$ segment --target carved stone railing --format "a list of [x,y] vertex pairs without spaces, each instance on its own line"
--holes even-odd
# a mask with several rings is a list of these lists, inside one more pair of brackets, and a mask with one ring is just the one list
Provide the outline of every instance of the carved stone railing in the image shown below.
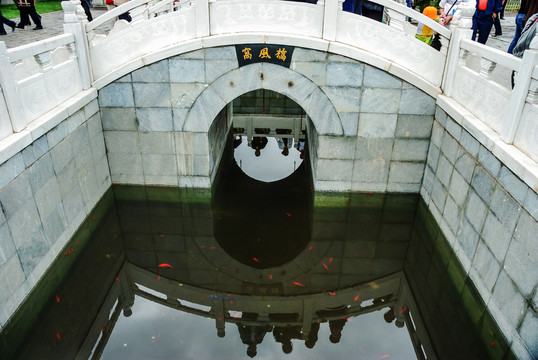
[[[271,0],[234,1],[230,0],[192,0],[175,4],[170,0],[164,0],[152,6],[149,0],[133,0],[110,11],[89,23],[85,23],[93,76],[95,80],[103,79],[121,66],[135,67],[143,56],[145,62],[154,57],[156,52],[176,46],[212,46],[246,42],[272,42],[327,50],[330,43],[347,46],[371,53],[410,71],[439,89],[441,84],[447,51],[451,34],[449,30],[423,15],[393,0],[375,0],[386,9],[383,23],[342,11],[342,0],[319,0],[317,4]],[[443,45],[440,52],[415,39],[413,26],[407,22],[406,17],[425,23],[440,34]],[[133,18],[132,22],[116,21],[117,16],[128,11]],[[113,29],[107,31],[106,26]]]
[[[508,145],[512,144],[536,162],[538,158],[538,150],[536,146],[536,139],[538,135],[538,92],[538,46],[525,52],[523,60],[494,48],[479,44],[470,40],[470,32],[464,19],[460,27],[455,27],[453,35],[452,52],[448,60],[450,66],[445,76],[443,89],[446,96],[452,98],[494,132],[494,137],[498,138]],[[512,87],[512,77],[514,83]]]
[[[120,67],[126,73],[159,59],[178,53],[178,45],[183,51],[242,42],[263,42],[286,43],[339,53],[372,63],[404,77],[408,73],[428,85],[431,93],[441,93],[455,100],[497,133],[506,143],[515,145],[536,161],[538,156],[533,145],[537,95],[536,52],[528,52],[522,60],[470,41],[470,19],[475,7],[462,5],[450,28],[445,28],[423,15],[393,0],[374,0],[384,7],[384,23],[342,11],[342,0],[320,0],[315,4],[274,0],[190,0],[183,1],[163,0],[154,4],[149,0],[131,0],[88,23],[79,1],[63,1],[66,34],[36,43],[8,50],[0,42],[0,80],[2,96],[0,100],[0,139],[23,130],[33,121],[78,93],[93,86],[99,88],[114,80]],[[405,18],[423,22],[441,35],[441,52],[414,38],[414,28]],[[492,80],[493,69],[500,65],[518,74],[515,89]],[[469,65],[467,58],[480,58],[480,69]],[[117,15],[130,12],[132,23],[117,19]]]
[[[2,139],[14,132],[19,132],[26,128],[29,122],[36,119],[79,93],[83,90],[81,72],[77,59],[74,36],[70,34],[65,34],[33,44],[26,45],[7,50],[4,43],[0,43],[0,82],[2,86],[3,98],[0,107],[2,114]],[[4,119],[10,119],[9,123]]]

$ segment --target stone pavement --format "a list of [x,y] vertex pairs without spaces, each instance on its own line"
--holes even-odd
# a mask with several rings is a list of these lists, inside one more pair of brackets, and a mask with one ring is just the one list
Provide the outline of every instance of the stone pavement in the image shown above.
[[[7,48],[12,48],[61,34],[63,33],[63,10],[57,12],[42,14],[42,22],[44,29],[36,31],[32,30],[33,26],[27,26],[24,30],[16,29],[12,34],[9,27],[5,28],[8,34],[4,36],[0,36],[0,40],[5,42]],[[506,52],[513,38],[515,30],[515,17],[516,13],[505,13],[505,20],[501,20],[503,32],[502,36],[495,38],[491,36],[485,44]],[[103,8],[93,8],[91,11],[94,19],[107,11]],[[491,34],[495,33],[493,28]],[[17,23],[19,19],[14,19]]]
[[[32,30],[35,25],[27,26],[23,29],[16,28],[14,32],[11,32],[11,28],[4,26],[4,27],[8,35],[0,36],[0,41],[4,41],[8,49],[34,42],[55,36],[60,35],[64,33],[63,27],[64,21],[63,17],[64,15],[63,11],[58,11],[56,12],[41,14],[43,30]],[[92,16],[95,18],[106,12],[106,8],[91,8]],[[19,19],[12,19],[18,23]]]

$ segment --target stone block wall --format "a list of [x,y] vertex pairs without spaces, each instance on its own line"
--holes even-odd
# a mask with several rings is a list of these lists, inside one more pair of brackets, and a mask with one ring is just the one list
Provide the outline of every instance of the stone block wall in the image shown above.
[[0,166],[0,323],[2,327],[35,285],[101,197],[111,184],[106,153],[97,101],[94,99],[77,112],[61,122]]
[[537,252],[538,214],[538,194],[517,176],[490,151],[438,106],[434,122],[421,194],[463,266],[465,272],[474,283],[482,298],[508,340],[516,354],[538,354],[538,342],[536,336],[538,329],[537,304],[538,264],[535,256]]
[[[139,69],[99,90],[99,102],[103,119],[103,126],[110,164],[112,182],[123,184],[142,184],[178,186],[210,187],[209,176],[220,155],[209,151],[215,148],[215,142],[209,143],[208,131],[183,131],[185,120],[194,102],[208,85],[224,72],[237,66],[235,50],[229,47],[224,49],[211,49],[201,50],[166,59]],[[215,117],[197,113],[196,119],[201,129]],[[217,95],[207,101],[220,104],[219,112],[223,109]]]
[[[315,146],[310,145],[316,189],[334,191],[361,191],[419,193],[435,108],[435,99],[412,85],[382,70],[343,56],[327,54],[312,50],[296,49],[291,68],[307,77],[322,89],[336,109],[342,126],[343,136],[336,136],[318,131],[315,138],[308,133]],[[305,108],[308,115],[312,116],[309,108]]]
[[416,87],[382,70],[355,60],[321,51],[295,48],[289,69],[278,65],[259,63],[239,68],[234,47],[227,46],[200,50],[165,59],[135,71],[100,89],[99,98],[113,183],[134,184],[209,187],[219,158],[209,134],[213,121],[227,104],[242,95],[260,89],[268,89],[288,98],[302,108],[311,120],[309,132],[312,164],[315,186],[318,190],[337,191],[362,191],[419,193],[435,108],[435,99]]

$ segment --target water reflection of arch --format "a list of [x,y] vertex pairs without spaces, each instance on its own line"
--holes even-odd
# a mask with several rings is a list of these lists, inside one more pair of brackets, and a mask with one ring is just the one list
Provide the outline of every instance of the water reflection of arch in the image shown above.
[[[378,279],[374,281],[357,285],[330,293],[316,293],[281,297],[275,296],[245,296],[238,294],[219,292],[176,282],[177,280],[164,277],[125,261],[117,277],[118,281],[114,282],[100,311],[79,351],[77,358],[88,358],[91,353],[93,359],[98,359],[105,347],[109,337],[122,310],[126,316],[130,316],[130,310],[136,295],[168,307],[215,320],[217,335],[224,337],[225,322],[257,327],[296,327],[300,329],[303,340],[307,340],[313,324],[351,318],[388,307],[396,320],[396,327],[406,324],[418,359],[435,359],[436,356],[404,275],[401,271]],[[231,312],[258,314],[256,318],[233,316]],[[100,333],[98,329],[107,329]],[[286,317],[282,315],[295,315]],[[340,310],[345,306],[345,311]],[[409,313],[413,314],[412,320]]]

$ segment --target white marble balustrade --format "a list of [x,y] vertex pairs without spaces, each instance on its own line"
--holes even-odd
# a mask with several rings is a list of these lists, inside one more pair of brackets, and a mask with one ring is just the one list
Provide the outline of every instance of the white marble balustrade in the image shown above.
[[[492,130],[507,144],[512,144],[534,160],[538,162],[538,151],[536,147],[536,141],[538,137],[538,101],[536,95],[536,75],[538,71],[538,57],[535,52],[529,51],[525,53],[525,57],[521,59],[493,48],[478,44],[465,38],[459,48],[459,55],[455,63],[455,71],[453,75],[454,87],[451,91],[451,97]],[[511,81],[512,73],[514,73],[514,87],[512,90]],[[493,72],[499,68],[503,69],[495,77]]]
[[[74,38],[73,34],[64,34],[35,44],[31,44],[7,50],[4,44],[0,47],[0,81],[4,95],[0,111],[2,115],[2,139],[14,132],[19,132],[26,128],[28,124],[82,91],[81,73],[77,59],[77,54],[75,50]],[[8,118],[12,121],[4,121]]]
[[[420,79],[415,84],[434,96],[441,93],[455,100],[495,132],[508,144],[513,144],[535,161],[538,157],[535,149],[537,126],[537,52],[529,52],[523,60],[471,41],[469,27],[473,9],[463,7],[450,29],[444,27],[400,3],[390,0],[375,0],[385,8],[383,24],[342,10],[342,0],[320,0],[315,4],[276,0],[207,0],[163,1],[131,0],[88,23],[78,1],[63,1],[66,34],[37,43],[12,49],[0,48],[0,81],[3,96],[0,102],[0,140],[25,129],[30,123],[75,95],[92,87],[99,89],[117,77],[120,68],[125,74],[143,66],[175,54],[205,47],[243,43],[264,42],[307,47],[353,57],[384,69],[396,75]],[[413,28],[405,18],[411,18],[428,25],[441,35],[442,47],[440,52],[414,38]],[[499,65],[517,73],[516,88],[501,85],[492,78],[492,72]],[[480,59],[480,69],[468,65],[469,54]],[[117,16],[128,11],[134,20],[129,23],[123,20],[117,21]]]

